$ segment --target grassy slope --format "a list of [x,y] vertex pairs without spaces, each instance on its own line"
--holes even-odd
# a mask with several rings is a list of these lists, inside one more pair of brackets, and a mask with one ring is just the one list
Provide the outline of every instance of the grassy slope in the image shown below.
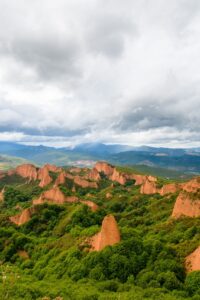
[[21,164],[28,163],[29,161],[25,159],[17,157],[5,155],[0,155],[0,169],[1,171],[5,171],[16,167],[16,166]]

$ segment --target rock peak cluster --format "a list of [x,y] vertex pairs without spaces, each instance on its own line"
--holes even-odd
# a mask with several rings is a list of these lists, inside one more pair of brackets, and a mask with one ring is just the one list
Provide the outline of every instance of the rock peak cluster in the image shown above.
[[[34,182],[38,182],[38,186],[43,189],[40,196],[32,200],[32,206],[23,210],[18,214],[10,217],[10,221],[20,226],[29,221],[36,210],[37,206],[46,202],[61,205],[67,202],[72,203],[80,202],[88,206],[93,211],[99,210],[99,206],[94,202],[90,200],[83,200],[75,195],[76,189],[80,187],[83,189],[98,189],[102,178],[106,177],[112,185],[116,182],[121,185],[125,185],[130,180],[134,182],[134,185],[139,186],[140,193],[149,195],[158,194],[162,196],[175,193],[177,196],[171,217],[175,219],[185,216],[190,217],[200,217],[200,178],[196,177],[184,183],[171,183],[160,185],[158,179],[153,176],[137,174],[129,172],[127,173],[122,171],[116,167],[106,162],[97,162],[92,169],[84,168],[63,168],[53,165],[47,164],[40,168],[37,167],[32,164],[24,164],[19,166],[15,169],[1,175],[1,179],[5,175],[9,176],[16,174],[25,179],[27,183]],[[113,245],[120,242],[120,234],[117,223],[113,215],[107,215],[102,222],[101,230],[89,240],[90,246],[90,251],[99,251],[109,245]],[[186,258],[186,267],[189,272],[200,268],[200,251],[198,247],[195,251]],[[66,195],[61,188],[67,181],[71,183],[71,195]],[[108,192],[105,197],[106,202],[113,196]],[[0,193],[0,201],[4,200],[4,189]]]

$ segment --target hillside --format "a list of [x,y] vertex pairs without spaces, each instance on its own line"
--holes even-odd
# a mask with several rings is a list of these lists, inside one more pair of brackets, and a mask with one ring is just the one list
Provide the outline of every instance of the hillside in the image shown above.
[[0,256],[1,266],[0,299],[58,299],[90,300],[125,299],[173,300],[190,299],[197,300],[200,296],[200,259],[199,255],[200,235],[200,178],[196,177],[183,181],[168,180],[136,172],[131,168],[114,166],[104,162],[99,162],[91,169],[87,168],[67,167],[63,168],[48,164],[40,168],[30,164],[24,164],[1,174],[0,183]]
[[28,160],[18,157],[11,156],[7,155],[0,155],[0,171],[3,171],[8,170],[14,168],[19,165],[25,163],[29,162],[28,161]]
[[0,155],[6,155],[18,157],[32,162],[39,166],[48,163],[55,164],[59,166],[69,166],[71,165],[83,167],[92,167],[97,160],[105,160],[116,165],[127,166],[131,166],[142,172],[152,173],[153,175],[157,176],[181,179],[200,174],[200,149],[182,149],[158,148],[145,146],[137,147],[133,147],[125,145],[119,145],[117,144],[109,145],[98,143],[90,143],[80,144],[72,148],[58,148],[43,146],[35,146],[25,145],[17,143],[5,142],[0,141]]

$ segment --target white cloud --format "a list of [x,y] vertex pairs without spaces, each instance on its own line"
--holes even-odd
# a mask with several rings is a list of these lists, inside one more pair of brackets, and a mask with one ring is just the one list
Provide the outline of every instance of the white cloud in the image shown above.
[[79,142],[96,140],[130,144],[191,145],[200,143],[199,135],[200,89],[200,4],[198,0],[176,0],[172,1],[156,0],[126,1],[110,0],[104,1],[96,0],[42,1],[18,0],[20,1],[0,0],[0,61],[1,65],[0,74],[0,139],[8,135],[14,140],[20,139],[36,143],[72,144]]

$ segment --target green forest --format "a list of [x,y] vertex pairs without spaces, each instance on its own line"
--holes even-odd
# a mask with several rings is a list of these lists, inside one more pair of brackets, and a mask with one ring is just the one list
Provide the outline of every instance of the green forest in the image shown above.
[[[171,194],[164,196],[158,194],[152,195],[144,195],[139,193],[139,187],[134,185],[134,181],[129,181],[123,186],[116,182],[112,183],[106,176],[102,176],[97,189],[84,188],[78,187],[74,193],[70,189],[70,179],[66,181],[60,188],[66,195],[74,195],[84,200],[91,200],[99,206],[98,210],[94,212],[87,206],[82,203],[65,203],[61,205],[44,203],[37,206],[34,214],[30,221],[20,226],[15,225],[9,220],[10,216],[17,214],[19,207],[26,208],[31,206],[31,201],[39,196],[43,190],[47,190],[49,186],[44,188],[38,187],[38,181],[28,183],[17,175],[3,177],[0,182],[0,187],[5,188],[4,201],[0,203],[0,300],[36,299],[45,300],[61,299],[82,300],[137,300],[141,299],[158,300],[178,300],[185,299],[200,300],[200,270],[186,274],[184,263],[184,258],[198,247],[200,239],[200,218],[181,217],[177,220],[170,218],[177,194]],[[108,246],[101,251],[89,251],[85,245],[85,241],[99,231],[104,217],[111,213],[115,218],[118,224],[121,236],[121,242],[112,246]],[[50,174],[55,179],[58,174]],[[110,197],[105,197],[109,193]]]

